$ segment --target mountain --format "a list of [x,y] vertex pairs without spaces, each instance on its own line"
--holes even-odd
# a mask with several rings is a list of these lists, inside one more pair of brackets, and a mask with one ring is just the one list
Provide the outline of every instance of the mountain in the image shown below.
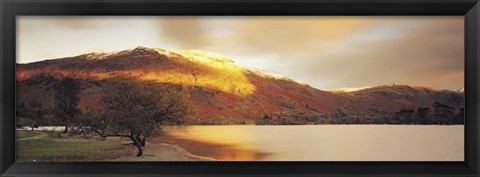
[[[79,105],[80,109],[99,101],[102,84],[112,76],[132,76],[145,81],[153,81],[159,84],[168,84],[177,86],[189,93],[189,97],[197,111],[196,120],[198,124],[227,124],[246,123],[269,124],[301,124],[324,123],[396,123],[403,121],[405,115],[399,115],[400,111],[429,107],[433,118],[452,122],[449,117],[461,113],[460,109],[464,107],[464,92],[431,89],[422,87],[402,85],[386,85],[352,90],[334,91],[323,91],[286,77],[256,69],[247,68],[236,64],[234,60],[216,53],[197,50],[187,50],[171,51],[155,48],[138,47],[134,49],[107,53],[92,53],[71,57],[48,60],[25,64],[17,64],[16,72],[17,88],[17,103],[26,105],[35,100],[40,102],[47,107],[53,107],[53,86],[62,78],[67,76],[81,79],[82,89]],[[439,104],[447,106],[441,108],[442,115],[447,107],[451,113],[445,118],[440,119]]]

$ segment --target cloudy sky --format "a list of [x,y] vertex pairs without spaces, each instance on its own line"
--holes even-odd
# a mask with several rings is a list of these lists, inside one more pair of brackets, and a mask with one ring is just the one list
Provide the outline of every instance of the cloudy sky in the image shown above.
[[463,16],[419,16],[415,17],[395,16],[334,17],[330,16],[304,17],[171,17],[57,17],[53,16],[43,17],[25,17],[17,17],[17,63],[26,63],[48,59],[77,55],[90,52],[105,52],[129,49],[141,46],[171,50],[196,49],[211,51],[230,57],[241,65],[256,68],[283,75],[323,90],[381,85],[391,83],[424,86],[439,89],[458,89],[464,87],[464,27]]

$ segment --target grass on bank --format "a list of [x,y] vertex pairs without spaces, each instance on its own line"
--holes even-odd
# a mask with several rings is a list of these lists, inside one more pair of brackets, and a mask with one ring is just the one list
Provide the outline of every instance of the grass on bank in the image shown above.
[[[104,140],[100,140],[94,137],[87,139],[77,136],[70,137],[65,135],[60,138],[55,138],[51,136],[47,136],[36,139],[25,140],[16,142],[16,157],[17,161],[85,161],[108,160],[119,158],[119,157],[132,154],[122,145],[128,142],[118,138],[108,138]],[[17,139],[36,136],[40,133],[46,133],[44,132],[27,132],[17,131]]]
[[27,131],[21,130],[23,131],[16,131],[16,139],[20,139],[29,138],[41,135],[41,133],[39,132],[31,131]]

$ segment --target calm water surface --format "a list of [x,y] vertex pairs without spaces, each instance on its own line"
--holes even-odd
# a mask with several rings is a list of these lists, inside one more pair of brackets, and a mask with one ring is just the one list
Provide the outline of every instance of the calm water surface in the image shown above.
[[449,125],[445,126],[435,125],[302,125],[300,126],[193,126],[185,130],[172,132],[168,135],[160,138],[153,138],[152,143],[164,143],[177,144],[193,154],[210,157],[220,160],[230,160],[249,161],[253,160],[268,161],[464,161],[464,125]]

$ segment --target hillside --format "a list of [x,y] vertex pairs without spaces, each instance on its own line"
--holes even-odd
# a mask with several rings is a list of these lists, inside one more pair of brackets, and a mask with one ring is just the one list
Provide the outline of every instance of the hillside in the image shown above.
[[71,57],[48,60],[25,64],[17,64],[17,96],[18,104],[28,105],[28,103],[35,100],[40,102],[48,108],[53,106],[53,86],[63,77],[73,77],[81,80],[83,88],[80,97],[80,108],[85,109],[87,105],[97,102],[100,97],[102,84],[114,76],[132,76],[145,81],[151,81],[161,84],[168,84],[177,86],[188,93],[190,99],[197,111],[196,120],[198,124],[231,124],[246,123],[269,124],[303,124],[326,123],[402,123],[406,115],[398,114],[404,110],[430,107],[431,119],[437,119],[436,123],[459,123],[452,120],[455,115],[461,114],[460,109],[464,107],[464,92],[444,91],[415,86],[399,85],[386,85],[351,91],[323,91],[285,77],[259,70],[244,67],[237,64],[231,58],[210,52],[195,50],[170,51],[155,48],[138,47],[134,49],[108,53],[92,53]]

